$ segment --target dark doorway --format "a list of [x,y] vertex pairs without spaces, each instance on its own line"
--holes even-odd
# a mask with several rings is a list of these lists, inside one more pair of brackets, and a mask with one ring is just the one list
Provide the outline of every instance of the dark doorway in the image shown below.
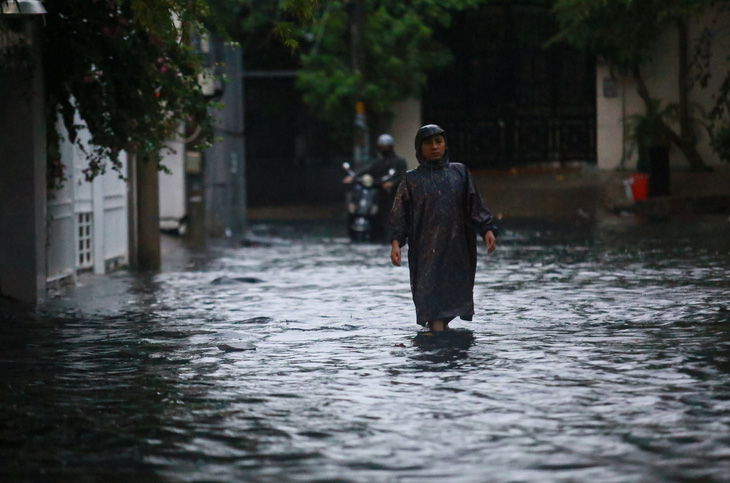
[[514,167],[552,162],[582,161],[594,163],[596,159],[595,61],[563,45],[544,45],[556,32],[555,22],[547,8],[511,4],[458,13],[449,29],[439,34],[439,39],[454,52],[454,63],[443,71],[431,75],[423,98],[422,113],[424,123],[438,123],[447,130],[450,146],[459,159],[474,169]]
[[246,144],[248,206],[252,207],[296,203],[313,203],[343,199],[343,189],[341,179],[345,176],[340,164],[350,157],[328,138],[328,126],[316,118],[304,103],[295,85],[295,75],[298,64],[297,58],[277,39],[264,38],[257,42],[253,41],[244,51],[244,69],[243,80]]

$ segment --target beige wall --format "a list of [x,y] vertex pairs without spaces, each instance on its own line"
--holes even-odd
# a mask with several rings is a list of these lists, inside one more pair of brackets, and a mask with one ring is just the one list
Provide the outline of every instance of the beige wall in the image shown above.
[[416,133],[421,126],[421,103],[420,99],[410,99],[397,103],[393,108],[394,116],[391,125],[390,132],[394,139],[395,143],[395,152],[402,157],[406,159],[409,169],[417,167],[418,163],[415,157],[414,142]]
[[[602,169],[613,169],[618,167],[623,156],[623,125],[622,121],[624,114],[624,93],[626,89],[621,79],[613,79],[608,65],[600,62],[597,67],[596,84],[597,148],[597,164]],[[604,92],[604,86],[605,82],[613,82],[616,88],[616,97],[605,97]]]
[[[610,68],[600,61],[597,67],[597,153],[599,169],[614,169],[619,167],[624,153],[630,154],[623,165],[628,169],[636,169],[636,153],[625,138],[621,121],[632,114],[644,112],[644,105],[637,93],[635,82],[630,78],[618,79],[618,98],[604,98],[602,86],[604,78],[610,78]],[[655,49],[652,63],[641,69],[652,97],[662,99],[665,103],[676,102],[678,98],[678,44],[676,30],[672,29],[665,34]],[[730,68],[730,62],[724,59],[730,54],[730,36],[727,35],[714,43],[713,71],[716,76],[706,90],[696,85],[690,93],[690,99],[707,110],[711,107],[711,95],[717,92],[722,78]],[[708,165],[715,166],[722,163],[710,147],[707,133],[701,125],[697,125],[697,132],[699,139],[698,151]],[[710,17],[706,16],[695,21],[690,25],[690,36],[689,55],[691,56],[697,37]],[[681,152],[672,146],[670,161],[674,167],[689,166]]]

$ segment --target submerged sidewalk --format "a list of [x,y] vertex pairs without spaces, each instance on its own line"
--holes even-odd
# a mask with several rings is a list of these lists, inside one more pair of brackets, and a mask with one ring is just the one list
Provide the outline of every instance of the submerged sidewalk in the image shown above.
[[[637,202],[627,196],[624,182],[633,171],[601,171],[589,164],[579,167],[517,169],[496,171],[474,171],[474,176],[487,205],[494,215],[501,220],[534,219],[558,219],[591,218],[608,213],[633,212],[653,218],[666,218],[691,214],[730,214],[730,167],[722,166],[705,173],[696,173],[674,166],[671,176],[670,195]],[[249,220],[253,222],[272,221],[312,221],[345,219],[344,200],[330,203],[251,207],[248,211]]]
[[[592,167],[535,170],[477,171],[474,175],[488,207],[501,223],[536,220],[575,221],[587,222],[617,215],[634,213],[650,219],[665,220],[688,220],[706,215],[722,216],[727,225],[730,208],[730,166],[722,166],[705,173],[693,173],[685,169],[673,168],[670,195],[637,202],[627,196],[624,182],[632,171],[600,171]],[[130,281],[125,270],[105,276],[99,276],[89,273],[80,274],[80,284],[69,292],[63,288],[55,293],[51,287],[46,306],[63,307],[68,302],[68,308],[75,306],[75,302],[57,299],[72,293],[89,309],[123,311],[126,303],[119,295]],[[319,233],[331,228],[334,233],[345,218],[345,204],[343,200],[329,203],[258,207],[249,208],[249,221],[251,225],[276,222],[283,226],[289,222],[303,222],[302,226],[319,228]],[[205,265],[213,247],[227,243],[221,239],[212,239],[207,250],[198,251],[189,249],[178,239],[163,236],[163,272]],[[0,297],[0,321],[11,316],[34,319],[37,315],[34,307]]]

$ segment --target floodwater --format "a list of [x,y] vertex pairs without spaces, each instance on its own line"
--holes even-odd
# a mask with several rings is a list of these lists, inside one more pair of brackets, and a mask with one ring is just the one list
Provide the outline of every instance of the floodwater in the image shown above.
[[0,340],[0,476],[3,480],[96,481],[395,481],[400,482],[571,481],[575,482],[730,481],[730,222],[723,217],[689,223],[643,223],[621,218],[559,226],[542,223],[505,227],[497,251],[489,255],[480,247],[473,322],[453,321],[452,327],[473,331],[473,343],[414,346],[417,331],[406,269],[390,266],[386,245],[350,243],[329,227],[257,226],[259,242],[247,247],[215,246],[204,252],[185,251],[176,240],[165,240],[166,260],[163,273],[143,275],[120,272],[104,278],[84,276],[75,290],[63,292],[36,312],[4,315]]

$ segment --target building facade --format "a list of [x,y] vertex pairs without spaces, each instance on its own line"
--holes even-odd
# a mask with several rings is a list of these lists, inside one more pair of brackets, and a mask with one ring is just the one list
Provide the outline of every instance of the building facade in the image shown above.
[[[632,144],[631,135],[624,122],[630,116],[645,113],[645,105],[638,93],[636,82],[632,78],[615,76],[610,65],[598,59],[595,80],[597,139],[597,164],[600,169],[608,170],[618,168],[635,169],[637,164],[637,151]],[[697,150],[708,167],[719,166],[722,162],[711,147],[709,137],[704,127],[703,112],[707,112],[715,102],[712,96],[719,92],[720,84],[730,68],[730,37],[725,29],[718,29],[712,47],[712,57],[709,62],[713,74],[708,85],[703,87],[689,79],[689,99],[692,106],[693,126],[698,139]],[[664,106],[679,101],[679,48],[678,33],[676,29],[668,29],[653,50],[651,62],[641,68],[651,97],[660,100]],[[690,49],[690,61],[705,28],[724,18],[727,22],[727,15],[718,17],[718,11],[711,11],[688,21],[688,45]],[[686,158],[676,146],[671,146],[669,154],[671,167],[684,169],[688,166]],[[678,133],[677,122],[672,125]]]

